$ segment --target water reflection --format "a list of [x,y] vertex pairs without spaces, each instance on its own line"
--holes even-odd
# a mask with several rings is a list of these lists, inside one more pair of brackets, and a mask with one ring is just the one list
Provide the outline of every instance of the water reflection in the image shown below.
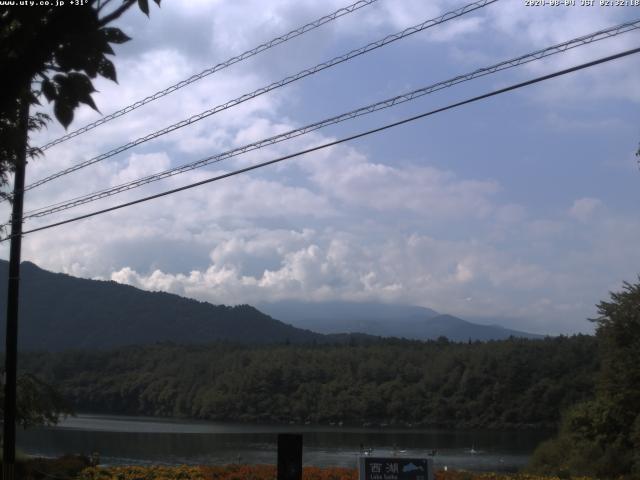
[[58,427],[32,429],[18,433],[18,445],[21,450],[32,455],[57,456],[67,453],[83,453],[100,452],[103,464],[221,464],[242,462],[255,464],[276,463],[276,434],[286,432],[299,432],[304,434],[304,465],[355,467],[356,459],[362,445],[373,448],[375,455],[400,455],[424,457],[436,449],[435,461],[436,467],[462,468],[472,470],[489,470],[512,471],[522,467],[537,444],[550,436],[550,432],[474,431],[374,429],[344,427],[251,425],[174,420],[138,417],[83,415],[66,420]]

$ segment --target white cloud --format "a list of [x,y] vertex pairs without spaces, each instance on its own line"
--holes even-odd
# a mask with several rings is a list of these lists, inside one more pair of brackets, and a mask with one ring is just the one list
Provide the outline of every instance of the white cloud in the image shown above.
[[[497,30],[511,37],[514,44],[528,51],[553,45],[631,20],[630,9],[601,7],[559,8],[524,8],[517,2],[505,2],[496,11],[496,15],[491,17]],[[634,78],[632,65],[636,62],[633,58],[619,60],[553,80],[553,88],[537,88],[534,96],[556,104],[581,103],[587,94],[592,99],[622,99],[640,102],[640,88]],[[629,49],[629,41],[637,34],[633,31],[611,39],[603,40],[553,56],[541,62],[534,62],[527,65],[525,69],[538,75],[558,70],[623,51]]]
[[[492,129],[492,117],[473,118],[488,127],[477,132],[462,127],[433,140],[427,155],[409,128],[384,138],[386,150],[374,139],[331,148],[276,166],[82,222],[24,237],[24,257],[52,270],[83,276],[108,278],[144,288],[169,291],[219,303],[250,303],[281,298],[369,300],[413,303],[464,316],[510,318],[512,327],[543,332],[588,330],[584,318],[593,312],[593,304],[622,279],[633,279],[640,257],[635,247],[640,230],[636,215],[608,210],[609,201],[590,184],[563,184],[574,203],[549,199],[548,214],[536,207],[545,193],[514,190],[509,183],[519,172],[484,173],[473,158],[451,154],[459,145],[476,143],[480,134],[489,136],[487,157],[499,164],[513,139]],[[380,65],[380,52],[319,75],[322,81],[301,83],[260,97],[27,194],[27,209],[90,192],[267,137],[339,112],[386,92],[398,93],[409,85],[433,83],[464,61],[478,67],[620,22],[620,9],[527,9],[519,2],[499,2],[477,13],[395,45],[394,66]],[[340,6],[342,2],[252,2],[168,2],[148,20],[137,12],[126,17],[134,40],[117,52],[120,85],[100,80],[97,102],[105,114]],[[449,2],[379,2],[294,41],[194,84],[85,135],[55,147],[29,165],[28,180],[34,180],[265,85],[295,71],[453,8]],[[604,145],[614,144],[605,134],[626,123],[622,115],[602,113],[612,99],[640,99],[633,59],[569,79],[556,89],[538,89],[528,97],[544,107],[542,122],[563,134],[598,132]],[[216,174],[339,138],[336,126],[329,132],[318,132],[69,212],[73,215],[208,178]],[[537,74],[621,49],[625,37],[571,52],[504,77]],[[408,105],[382,113],[354,126],[344,123],[339,131],[360,130],[360,125],[396,120],[414,107]],[[531,129],[533,113],[509,111],[509,123]],[[78,112],[74,128],[99,116],[85,107]],[[39,143],[63,133],[55,123],[35,139]],[[539,168],[554,176],[555,169],[541,161]],[[45,219],[26,224],[35,227],[49,221]],[[630,199],[638,197],[619,187]]]
[[168,169],[170,165],[170,160],[166,152],[161,153],[139,154],[132,153],[129,157],[124,168],[120,169],[110,180],[111,185],[117,185],[128,182]]
[[327,195],[335,198],[343,205],[355,207],[365,207],[383,212],[402,211],[411,211],[425,218],[452,218],[469,216],[479,218],[486,216],[493,208],[490,198],[500,190],[497,183],[490,180],[471,180],[459,179],[452,171],[443,171],[432,167],[412,165],[397,167],[379,163],[370,162],[355,150],[348,147],[338,147],[329,152],[319,153],[310,161],[301,161],[300,165],[309,171],[316,185]]
[[587,222],[602,205],[601,199],[593,198],[582,198],[574,201],[574,202],[569,210],[569,215],[574,218],[582,222]]
[[[545,332],[563,330],[551,325],[559,314],[565,314],[566,299],[574,295],[570,285],[562,283],[563,273],[549,271],[539,265],[524,262],[505,252],[467,241],[459,242],[440,240],[422,236],[391,235],[386,240],[366,241],[346,232],[324,231],[313,232],[281,231],[277,232],[278,243],[274,244],[274,232],[264,232],[264,242],[260,231],[232,233],[233,238],[220,244],[211,252],[212,264],[203,269],[183,274],[155,271],[145,275],[126,267],[112,273],[111,279],[153,290],[165,290],[214,302],[239,303],[253,303],[283,299],[294,299],[318,301],[331,299],[387,301],[426,305],[439,310],[466,316],[478,315],[516,318],[510,325]],[[259,264],[261,259],[271,266],[251,272],[251,262]],[[542,309],[541,297],[552,299]],[[533,299],[523,303],[522,295]],[[576,329],[580,322],[570,324]],[[516,320],[520,316],[526,320]]]

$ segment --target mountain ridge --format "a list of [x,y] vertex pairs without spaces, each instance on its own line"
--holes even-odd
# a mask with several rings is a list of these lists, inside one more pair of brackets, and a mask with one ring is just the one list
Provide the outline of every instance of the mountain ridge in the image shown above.
[[[21,270],[19,343],[20,349],[57,351],[68,349],[101,349],[137,344],[149,344],[166,341],[189,344],[222,341],[244,343],[306,343],[327,341],[324,335],[297,328],[272,318],[249,305],[229,306],[212,304],[164,292],[149,292],[131,286],[109,281],[83,279],[60,273],[49,272],[30,262],[23,262]],[[6,291],[8,266],[7,261],[0,261],[0,291]],[[0,309],[6,312],[6,295],[0,295]],[[0,337],[5,338],[3,328]]]
[[[30,262],[23,262],[21,272],[19,345],[22,350],[106,349],[130,345],[143,345],[169,341],[184,344],[201,344],[219,341],[246,344],[285,343],[323,343],[374,342],[384,335],[422,340],[445,336],[454,341],[503,339],[512,336],[535,338],[535,336],[505,329],[478,325],[422,307],[328,302],[321,306],[323,313],[334,315],[333,323],[343,328],[308,328],[315,325],[305,325],[304,313],[312,311],[309,304],[299,301],[292,322],[290,316],[264,312],[250,305],[217,305],[165,292],[152,292],[112,281],[85,279],[45,270]],[[7,284],[8,262],[0,260],[0,292],[6,292]],[[6,313],[6,295],[0,293],[0,310]],[[361,316],[359,328],[353,327],[353,318]],[[393,328],[389,328],[389,315],[395,315]],[[4,329],[0,330],[0,340],[4,346]],[[350,318],[340,317],[340,311],[349,313]]]
[[360,332],[383,337],[392,336],[418,340],[432,340],[444,336],[453,341],[482,340],[480,341],[506,339],[512,336],[523,338],[541,338],[545,336],[506,328],[502,326],[477,324],[446,313],[441,313],[425,307],[374,303],[336,302],[320,303],[292,301],[257,304],[260,310],[272,316],[295,326],[326,334],[341,332],[346,333]]

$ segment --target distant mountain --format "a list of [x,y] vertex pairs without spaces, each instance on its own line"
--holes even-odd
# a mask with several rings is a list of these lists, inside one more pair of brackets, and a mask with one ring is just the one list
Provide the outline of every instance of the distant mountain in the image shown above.
[[[104,349],[128,345],[167,342],[182,344],[198,344],[220,341],[249,344],[286,343],[318,343],[375,342],[381,335],[423,340],[445,336],[454,341],[502,339],[512,336],[533,338],[537,336],[500,327],[474,324],[449,315],[442,315],[428,308],[370,303],[331,302],[323,303],[283,302],[261,305],[266,314],[249,305],[231,306],[215,305],[162,292],[150,292],[114,282],[83,279],[44,270],[29,262],[23,262],[21,271],[19,341],[20,349],[27,350]],[[6,298],[8,262],[0,260],[0,319],[6,315]],[[4,346],[5,321],[0,326],[0,345]]]
[[394,304],[387,304],[372,302],[361,302],[329,301],[316,303],[297,301],[282,301],[278,302],[257,304],[256,307],[276,318],[289,319],[285,321],[293,321],[297,319],[325,319],[338,318],[351,321],[364,320],[373,322],[386,321],[391,318],[420,319],[436,317],[439,313],[431,309],[423,307]]
[[509,329],[496,325],[483,325],[469,322],[451,315],[441,314],[431,309],[423,307],[374,303],[342,302],[323,302],[319,303],[290,301],[260,304],[259,309],[274,317],[298,327],[325,334],[361,332],[370,335],[386,337],[391,336],[422,340],[436,339],[442,335],[453,341],[482,340],[480,341],[506,339],[511,336],[525,338],[542,338],[542,336]]
[[497,325],[483,325],[470,322],[451,315],[444,314],[427,320],[420,330],[418,330],[418,338],[424,339],[429,338],[436,338],[440,336],[445,336],[451,340],[457,341],[474,340],[499,340],[506,339],[510,337],[531,338],[542,338],[544,336],[510,329]]
[[[29,262],[23,262],[21,270],[19,340],[20,349],[57,351],[70,348],[81,349],[107,348],[135,344],[149,344],[166,341],[185,344],[224,341],[243,343],[304,343],[348,340],[348,336],[326,336],[291,326],[270,317],[248,305],[231,307],[221,305],[217,306],[167,293],[145,291],[111,281],[88,280],[46,271]],[[0,260],[0,318],[5,319],[8,262]],[[5,320],[0,328],[1,345],[4,346]]]

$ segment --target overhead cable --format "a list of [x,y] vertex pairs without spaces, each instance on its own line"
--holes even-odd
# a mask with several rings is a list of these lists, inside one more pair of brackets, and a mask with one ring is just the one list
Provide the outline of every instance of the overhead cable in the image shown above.
[[[636,48],[552,73],[496,90],[433,110],[376,128],[291,154],[213,177],[197,182],[132,201],[124,203],[32,229],[23,231],[24,235],[56,227],[103,214],[166,196],[244,173],[293,158],[343,143],[379,132],[468,104],[491,97],[564,75],[601,64],[640,52],[640,48]],[[0,240],[4,241],[10,239],[11,235]]]
[[207,68],[201,72],[142,99],[117,111],[103,117],[89,124],[49,142],[39,148],[43,151],[65,141],[87,132],[103,124],[120,117],[142,106],[172,93],[199,80],[272,48],[304,34],[341,17],[356,11],[363,7],[373,4],[379,0],[360,0],[352,4],[342,8],[295,29],[285,34],[270,40],[214,66]]
[[434,19],[428,20],[376,41],[310,68],[301,71],[293,75],[288,76],[283,79],[210,109],[120,146],[107,152],[62,170],[26,186],[25,191],[32,189],[58,178],[106,159],[139,145],[179,129],[271,91],[349,60],[429,28],[451,20],[494,3],[499,0],[478,0],[456,10],[448,12]]
[[65,210],[107,197],[176,175],[222,161],[229,158],[294,138],[325,127],[404,103],[445,88],[537,60],[600,40],[612,37],[640,28],[640,19],[605,29],[504,61],[424,87],[399,95],[292,130],[183,165],[105,189],[26,212],[23,219],[41,217]]

